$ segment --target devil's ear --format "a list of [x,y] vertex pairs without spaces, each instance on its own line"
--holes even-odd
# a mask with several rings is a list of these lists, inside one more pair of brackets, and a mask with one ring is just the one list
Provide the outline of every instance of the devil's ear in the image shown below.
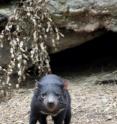
[[67,90],[68,89],[69,81],[70,80],[64,79],[64,90]]

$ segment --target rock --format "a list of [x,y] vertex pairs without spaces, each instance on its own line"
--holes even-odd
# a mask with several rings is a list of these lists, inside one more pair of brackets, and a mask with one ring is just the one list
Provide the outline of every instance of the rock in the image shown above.
[[117,84],[117,80],[116,76],[117,72],[115,71],[113,71],[113,72],[105,74],[105,73],[101,76],[97,78],[97,81],[96,79],[95,84],[104,85],[104,84],[107,85],[108,84],[109,85],[113,85]]
[[0,31],[4,29],[4,27],[6,24],[8,20],[8,17],[5,15],[0,14]]
[[[10,55],[9,50],[9,46],[7,43],[4,48],[0,48],[0,65],[4,66],[4,65],[8,64],[9,60],[9,53]],[[4,27],[6,24],[8,20],[8,16],[1,14],[0,15],[0,32],[3,28],[4,30]]]
[[8,17],[12,15],[14,10],[16,7],[16,6],[11,4],[9,5],[0,5],[0,14],[8,16]]
[[[51,14],[54,21],[64,35],[64,38],[61,38],[61,39],[58,44],[57,43],[56,49],[53,47],[51,42],[47,42],[48,49],[49,53],[55,53],[64,50],[68,48],[74,47],[89,41],[90,40],[96,37],[98,37],[102,35],[102,34],[109,30],[112,31],[117,32],[117,0],[71,0],[49,0],[48,5],[47,7]],[[0,55],[2,59],[2,61],[0,58],[0,65],[5,63],[6,65],[8,58],[8,51],[9,49],[7,45],[4,49],[0,49]],[[0,8],[0,12],[2,15],[4,14],[8,16],[12,15],[14,10],[15,6],[12,5],[10,6]],[[1,22],[0,24],[1,26]]]
[[3,66],[7,65],[9,62],[10,58],[9,45],[8,44],[4,44],[6,45],[2,48],[0,48],[0,65]]
[[4,28],[7,23],[9,16],[11,16],[13,13],[15,6],[11,5],[7,5],[5,6],[0,6],[0,31],[4,29]]
[[[117,0],[96,0],[55,0],[49,0],[49,4],[48,6],[49,10],[53,16],[55,20],[55,21],[60,27],[64,27],[67,29],[71,29],[77,32],[92,32],[98,29],[103,28],[107,29],[108,30],[117,31]],[[61,2],[62,1],[64,2]]]
[[[100,34],[99,30],[103,30],[100,32],[106,33],[104,32],[103,28],[104,29],[116,32],[117,30],[117,0],[94,0],[55,0],[49,0],[48,8],[55,22],[58,26],[60,28],[64,28],[65,32],[62,33],[66,36],[63,38],[62,38],[58,46],[58,50],[55,50],[50,46],[52,53],[56,52],[79,45],[92,39],[96,36],[91,34],[97,34],[95,35],[100,36],[101,33]],[[68,33],[70,31],[73,33]]]
[[49,51],[49,53],[54,53],[62,51],[66,49],[74,47],[82,44],[97,37],[98,37],[104,33],[103,31],[99,31],[89,32],[91,33],[87,32],[76,32],[72,30],[63,30],[65,31],[61,31],[64,35],[63,39],[62,37],[61,39],[56,46],[56,48],[53,48],[51,42],[49,41],[48,40],[47,44]]
[[[8,6],[1,6],[0,9],[0,32],[3,28],[4,30],[4,28],[7,23],[9,16],[11,16],[13,13],[13,9],[14,11],[15,6],[11,5],[6,5]],[[8,65],[9,59],[9,54],[10,56],[9,49],[9,45],[7,42],[4,47],[5,48],[0,48],[0,65],[5,66],[7,63]]]
[[110,115],[106,115],[106,121],[109,121],[113,119],[114,118]]

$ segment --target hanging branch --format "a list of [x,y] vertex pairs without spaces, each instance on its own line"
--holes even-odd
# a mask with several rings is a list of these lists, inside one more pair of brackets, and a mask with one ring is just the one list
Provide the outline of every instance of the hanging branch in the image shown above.
[[49,56],[47,50],[46,43],[49,39],[51,43],[52,41],[53,47],[56,47],[56,43],[59,39],[61,34],[58,30],[53,23],[51,18],[47,9],[47,1],[45,0],[28,0],[24,1],[22,0],[19,4],[15,11],[14,16],[10,17],[7,25],[6,26],[5,30],[3,30],[0,36],[0,47],[4,47],[5,42],[9,42],[10,48],[10,61],[6,70],[5,71],[6,79],[4,85],[8,87],[13,86],[10,82],[11,76],[15,70],[17,71],[18,75],[18,82],[15,87],[19,87],[20,82],[24,80],[25,80],[26,76],[25,70],[30,66],[28,65],[35,65],[38,69],[38,75],[40,76],[43,74],[50,72],[51,70],[49,63]]

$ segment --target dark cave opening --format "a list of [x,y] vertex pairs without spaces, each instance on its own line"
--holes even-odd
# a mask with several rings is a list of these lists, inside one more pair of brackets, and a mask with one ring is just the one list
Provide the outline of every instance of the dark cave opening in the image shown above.
[[117,46],[117,33],[112,32],[108,31],[108,32],[101,36],[83,44],[74,48],[68,49],[61,52],[55,54],[51,54],[50,57],[51,62],[50,62],[53,72],[54,73],[58,73],[72,71],[86,70],[89,68],[96,69],[100,71],[101,69],[102,68],[107,69],[105,68],[110,66],[112,68],[117,66],[116,48]]

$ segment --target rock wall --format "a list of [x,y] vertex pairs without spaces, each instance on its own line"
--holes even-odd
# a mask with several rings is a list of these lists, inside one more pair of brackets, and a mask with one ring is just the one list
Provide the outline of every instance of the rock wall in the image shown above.
[[117,0],[55,0],[50,0],[48,6],[50,11],[52,15],[54,15],[55,22],[60,26],[62,27],[66,27],[67,29],[71,29],[77,32],[85,31],[86,32],[91,32],[96,30],[100,28],[105,28],[109,30],[116,31],[117,31]]
[[[92,39],[101,34],[100,31],[105,33],[106,32],[102,29],[106,29],[106,31],[110,30],[116,32],[117,30],[117,0],[49,0],[48,8],[51,13],[54,20],[58,26],[58,27],[66,29],[65,30],[65,32],[62,32],[66,35],[65,36],[60,43],[60,45],[58,51],[64,49],[79,45]],[[73,32],[71,33],[66,33],[67,31],[69,32],[69,30]],[[67,44],[66,42],[67,39]],[[62,44],[63,42],[63,46]]]
[[[117,30],[117,0],[49,0],[48,4],[48,8],[51,14],[54,21],[60,29],[63,34],[64,34],[64,38],[61,38],[61,39],[58,44],[56,49],[53,48],[51,42],[47,42],[49,53],[53,53],[58,52],[62,50],[76,46],[86,42],[94,38],[99,36],[104,33],[105,33],[109,30],[116,32]],[[13,15],[14,5],[13,6],[9,6],[0,8],[0,14],[5,15],[5,17],[3,18],[6,18],[6,16],[10,16],[12,13]],[[3,56],[8,58],[8,50],[7,45],[5,49],[0,49],[0,64],[2,63],[1,60]],[[5,21],[1,21],[2,19],[4,20],[0,15],[0,27],[2,23],[2,27],[6,24]]]

